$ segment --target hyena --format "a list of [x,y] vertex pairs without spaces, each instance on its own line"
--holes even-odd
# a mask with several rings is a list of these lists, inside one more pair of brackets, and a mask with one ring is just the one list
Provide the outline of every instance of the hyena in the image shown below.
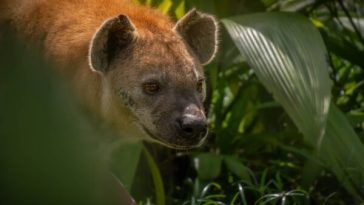
[[145,139],[156,142],[175,149],[188,149],[199,146],[206,137],[208,130],[203,105],[206,93],[204,71],[202,65],[209,63],[213,58],[217,49],[217,23],[213,16],[200,12],[192,10],[175,23],[167,16],[154,9],[139,5],[135,5],[127,0],[64,0],[60,1],[52,0],[1,0],[0,5],[1,21],[6,21],[26,38],[42,46],[46,56],[55,61],[61,72],[70,79],[73,88],[85,106],[100,119],[120,132],[120,136],[125,136],[135,139]]

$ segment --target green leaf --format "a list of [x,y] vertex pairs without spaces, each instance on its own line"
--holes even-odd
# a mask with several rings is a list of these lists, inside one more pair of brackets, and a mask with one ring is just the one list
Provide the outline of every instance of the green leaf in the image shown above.
[[336,55],[349,61],[354,64],[361,66],[359,67],[364,67],[364,62],[362,59],[363,54],[364,56],[364,51],[360,49],[356,46],[353,46],[353,44],[350,40],[336,38],[328,33],[323,29],[320,29],[325,41],[325,43],[330,51]]
[[323,142],[323,146],[319,154],[333,170],[337,177],[344,185],[350,193],[353,193],[356,198],[364,202],[364,189],[362,185],[364,184],[364,165],[362,161],[364,154],[364,146],[355,132],[344,114],[335,106],[331,104],[328,121],[327,128]]
[[133,3],[137,4],[141,4],[142,3],[141,0],[132,0]]
[[330,94],[331,82],[329,78],[326,60],[326,53],[324,44],[317,30],[312,26],[308,20],[296,14],[278,13],[267,13],[222,20],[237,46],[266,88],[283,107],[310,144],[318,147],[317,153],[336,175],[350,193],[360,202],[364,199],[363,193],[364,165],[361,160],[364,155],[364,146],[344,115],[333,103],[330,107]]
[[22,43],[17,39],[13,31],[0,27],[1,38],[0,55],[0,165],[0,184],[1,196],[0,203],[16,204],[115,204],[120,201],[125,194],[123,190],[115,186],[115,181],[110,172],[108,163],[105,157],[104,143],[110,136],[105,132],[95,126],[95,122],[87,118],[78,105],[74,96],[70,92],[70,86],[59,78],[59,74],[56,70],[56,66],[52,66],[35,47]]
[[243,165],[236,157],[230,156],[225,156],[224,159],[224,161],[226,165],[229,170],[240,178],[240,179],[250,183],[252,183],[251,173],[252,173],[250,169]]
[[360,123],[364,123],[364,112],[352,111],[351,113],[347,115],[347,117],[352,126],[355,126]]
[[264,14],[255,14],[242,17],[241,16],[230,19],[224,19],[223,22],[240,51],[246,58],[248,63],[254,70],[259,78],[268,90],[272,93],[274,97],[284,108],[300,130],[310,142],[316,141],[316,145],[320,145],[324,132],[330,103],[331,94],[330,96],[331,82],[328,75],[328,65],[326,61],[326,52],[325,47],[318,31],[303,17],[297,14],[277,13],[266,13]]
[[280,2],[282,1],[277,2],[275,6],[278,6],[281,11],[289,11],[291,12],[298,11],[302,10],[306,8],[310,5],[311,5],[316,2],[313,0],[296,0],[294,1],[288,1]]
[[156,199],[156,205],[165,205],[166,199],[164,198],[166,198],[165,194],[163,181],[157,164],[147,149],[143,145],[143,152],[147,160],[153,180],[155,189]]
[[134,180],[135,174],[137,170],[139,162],[140,157],[142,152],[142,143],[138,142],[140,143],[135,143],[123,144],[116,152],[113,157],[114,159],[112,162],[113,172],[120,180],[122,182],[126,189],[130,191],[132,185]]
[[158,8],[163,14],[167,14],[172,6],[172,1],[170,0],[164,0],[158,5]]
[[219,176],[220,174],[221,169],[222,157],[219,155],[211,153],[203,153],[199,155],[194,159],[194,164],[196,169],[198,173],[199,178],[204,180],[213,179]]
[[179,1],[174,11],[176,18],[178,19],[182,18],[185,13],[186,13],[185,10],[185,0],[181,0],[180,3]]

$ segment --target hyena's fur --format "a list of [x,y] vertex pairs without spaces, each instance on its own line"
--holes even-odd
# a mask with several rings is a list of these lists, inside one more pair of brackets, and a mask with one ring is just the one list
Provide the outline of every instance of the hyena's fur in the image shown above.
[[[50,58],[59,65],[60,71],[69,77],[77,94],[88,108],[109,124],[122,131],[123,135],[143,138],[147,135],[152,135],[154,140],[171,147],[180,148],[186,148],[194,146],[200,143],[201,139],[183,139],[176,130],[175,125],[170,123],[181,116],[190,116],[205,120],[202,103],[206,91],[195,93],[195,84],[198,79],[203,79],[203,70],[201,65],[209,62],[214,56],[216,49],[216,22],[213,17],[196,11],[192,11],[176,24],[168,17],[153,9],[134,4],[126,0],[12,0],[0,0],[0,22],[6,21],[27,39],[40,44],[44,48],[46,56]],[[140,92],[139,85],[149,76],[157,75],[157,79],[163,78],[166,82],[164,93],[157,97],[146,96]],[[121,48],[114,48],[109,45],[115,45]]]

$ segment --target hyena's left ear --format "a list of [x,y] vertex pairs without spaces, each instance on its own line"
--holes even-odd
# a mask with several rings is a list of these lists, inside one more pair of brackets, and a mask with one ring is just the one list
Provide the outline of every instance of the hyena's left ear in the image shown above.
[[216,19],[212,16],[197,11],[194,9],[189,12],[176,23],[174,30],[178,32],[184,39],[188,44],[199,59],[202,64],[206,64],[210,62],[213,58],[217,50],[217,42],[218,28]]
[[116,55],[131,44],[137,35],[136,29],[130,20],[126,15],[120,15],[109,19],[104,22],[96,32],[93,37],[91,43],[89,53],[89,59],[90,65],[92,70],[101,73],[106,73],[109,69],[109,65]]

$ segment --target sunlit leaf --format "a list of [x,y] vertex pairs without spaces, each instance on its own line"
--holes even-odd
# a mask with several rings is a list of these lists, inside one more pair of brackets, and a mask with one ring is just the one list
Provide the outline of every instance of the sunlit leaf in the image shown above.
[[174,12],[175,12],[175,14],[177,18],[178,19],[182,17],[186,12],[185,11],[185,0],[181,0],[177,6]]
[[164,13],[164,14],[168,13],[172,5],[172,1],[170,0],[164,0],[158,5],[158,9]]
[[277,13],[265,13],[223,20],[225,25],[237,46],[266,88],[272,93],[274,98],[280,103],[311,145],[318,145],[318,154],[332,170],[350,193],[359,201],[363,200],[363,190],[364,166],[361,159],[364,155],[364,147],[343,113],[333,104],[330,107],[330,92],[331,82],[329,78],[325,47],[318,31],[314,29],[310,22],[297,14]]
[[267,89],[272,93],[274,97],[284,108],[300,130],[311,142],[316,141],[319,146],[324,133],[330,102],[330,94],[331,82],[328,75],[328,65],[326,61],[326,50],[318,31],[305,19],[299,15],[280,13],[272,13],[268,14],[258,14],[228,19],[223,21],[240,51],[245,57]]

